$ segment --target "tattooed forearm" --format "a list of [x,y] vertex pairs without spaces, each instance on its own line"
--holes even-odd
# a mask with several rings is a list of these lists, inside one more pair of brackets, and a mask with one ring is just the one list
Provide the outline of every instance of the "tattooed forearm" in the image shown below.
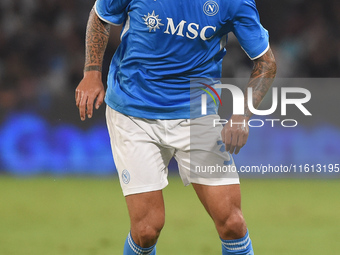
[[[258,59],[254,60],[254,66],[249,83],[246,89],[246,91],[248,87],[253,87],[253,95],[252,93],[253,101],[253,105],[255,109],[257,109],[267,92],[271,86],[276,74],[276,66],[275,59],[270,48],[263,56]],[[248,107],[247,100],[248,102],[247,93],[245,93],[245,116],[250,118],[252,114]]]
[[100,20],[92,8],[89,18],[86,31],[86,46],[85,63],[84,72],[95,70],[98,71],[102,71],[102,64],[105,50],[108,42],[110,30],[110,25],[105,23]]

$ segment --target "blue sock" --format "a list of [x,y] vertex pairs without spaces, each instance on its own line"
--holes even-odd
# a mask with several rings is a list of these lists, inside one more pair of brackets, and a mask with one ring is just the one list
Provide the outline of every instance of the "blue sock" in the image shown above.
[[156,253],[156,244],[152,246],[147,248],[143,248],[136,244],[133,240],[131,236],[131,233],[129,233],[127,237],[125,242],[123,255],[155,255]]
[[239,239],[231,240],[225,240],[221,239],[222,243],[222,255],[254,255],[254,252],[252,246],[251,239],[250,241],[248,230],[246,234],[243,238]]

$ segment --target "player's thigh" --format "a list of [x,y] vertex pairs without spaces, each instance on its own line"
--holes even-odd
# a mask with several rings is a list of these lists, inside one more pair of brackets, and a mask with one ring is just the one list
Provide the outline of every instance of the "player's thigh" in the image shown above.
[[[162,191],[158,190],[159,191],[155,191],[129,195],[125,197],[129,213],[131,224],[131,233],[132,237],[135,242],[139,243],[143,242],[142,239],[154,239],[154,241],[157,239],[160,232],[164,225],[165,219],[165,209]],[[152,245],[153,243],[149,244]]]
[[223,221],[236,211],[241,211],[241,199],[240,184],[224,185],[215,186],[192,183],[198,197],[203,205],[206,209],[210,216],[214,219]]
[[198,184],[193,184],[194,188],[199,198],[209,214],[213,220],[215,224],[216,229],[220,237],[225,240],[236,239],[244,237],[247,232],[247,227],[241,211],[241,197],[240,186],[239,184],[227,185],[213,186]]
[[233,239],[237,239],[241,238],[245,235],[247,231],[247,227],[241,211],[241,194],[239,184],[227,185],[214,186],[198,184],[193,183],[194,188],[199,198],[214,222],[218,233],[221,238],[226,240]]
[[158,191],[154,191],[137,194],[129,195],[125,197],[130,217],[132,223],[137,223],[143,221],[151,224],[155,221],[164,221],[165,216],[165,210],[163,197],[161,189]]

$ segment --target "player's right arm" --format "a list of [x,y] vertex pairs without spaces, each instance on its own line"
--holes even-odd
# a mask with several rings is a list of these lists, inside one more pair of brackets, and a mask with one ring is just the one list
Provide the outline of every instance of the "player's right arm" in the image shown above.
[[[235,0],[231,13],[233,13],[232,22],[233,26],[232,30],[249,58],[254,61],[254,67],[251,76],[251,78],[245,91],[245,99],[244,103],[245,111],[245,115],[233,115],[222,131],[222,140],[225,144],[228,152],[237,154],[246,143],[249,133],[248,122],[252,114],[248,107],[247,92],[247,88],[251,87],[253,90],[253,96],[252,94],[254,108],[257,109],[271,85],[276,75],[276,62],[269,45],[269,38],[268,31],[261,26],[259,15],[256,6],[255,0]],[[231,125],[231,121],[238,124]]]
[[93,114],[93,106],[95,101],[95,108],[98,109],[104,100],[105,93],[102,81],[102,66],[105,50],[109,39],[110,25],[99,19],[93,8],[89,16],[86,31],[86,38],[85,47],[86,45],[85,59],[84,74],[83,78],[77,87],[75,93],[76,104],[79,109],[80,119],[85,121],[86,117],[91,118]]

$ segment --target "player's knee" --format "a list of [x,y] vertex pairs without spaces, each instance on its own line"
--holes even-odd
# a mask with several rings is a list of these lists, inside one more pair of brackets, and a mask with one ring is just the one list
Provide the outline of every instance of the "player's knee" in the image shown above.
[[138,238],[138,242],[141,247],[149,247],[156,243],[157,240],[163,227],[164,223],[157,223],[159,224],[147,225],[140,225],[138,229],[137,228]]
[[246,232],[246,224],[241,211],[237,210],[231,214],[228,218],[223,221],[218,225],[217,224],[217,229],[221,238],[224,239],[235,239],[242,238]]

